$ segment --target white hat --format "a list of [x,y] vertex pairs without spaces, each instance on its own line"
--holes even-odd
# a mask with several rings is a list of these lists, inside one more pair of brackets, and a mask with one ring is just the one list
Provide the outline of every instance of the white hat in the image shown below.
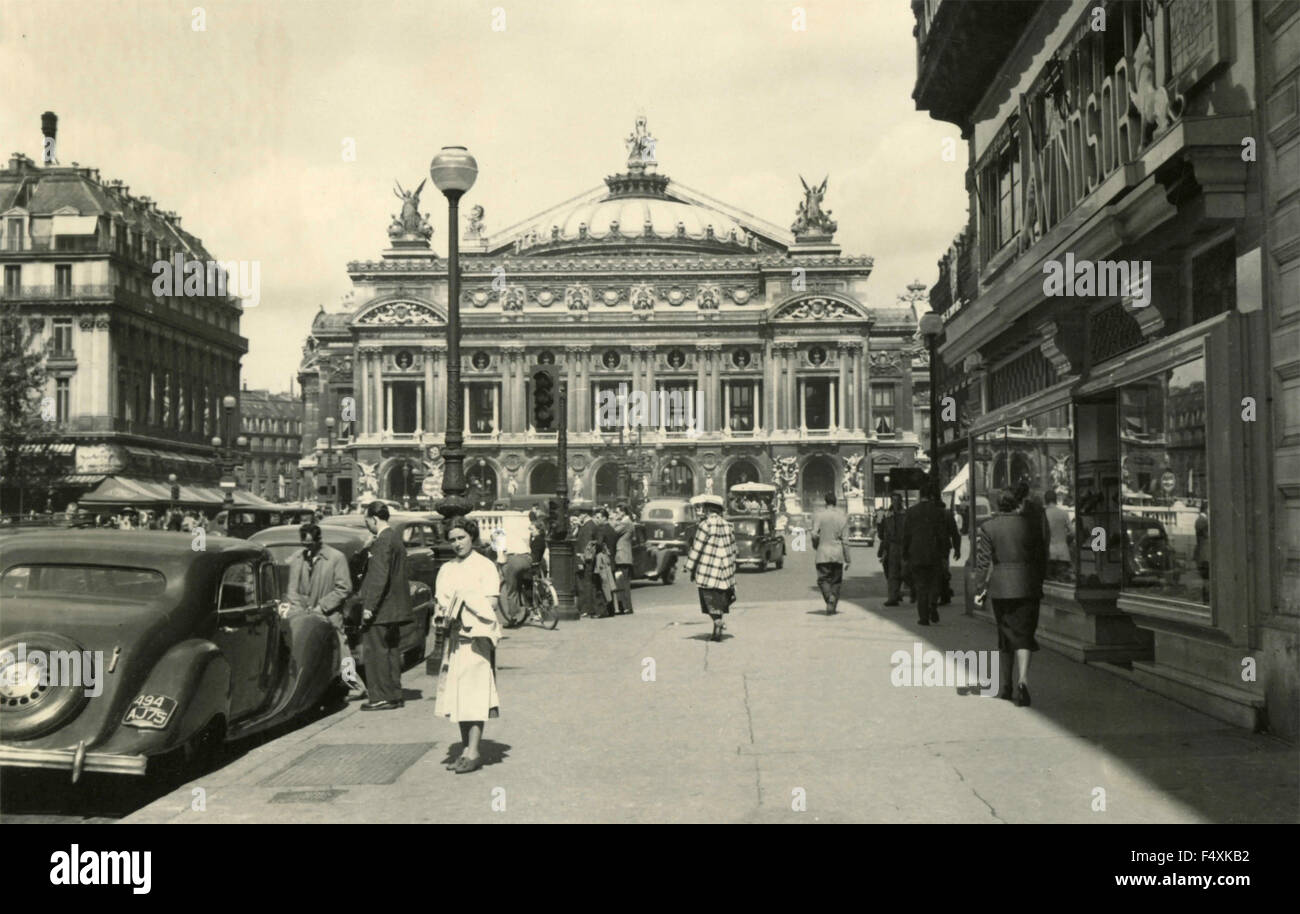
[[724,502],[721,496],[710,494],[703,494],[692,497],[690,500],[691,505],[695,507],[701,507],[705,505],[712,505],[719,508],[724,508]]

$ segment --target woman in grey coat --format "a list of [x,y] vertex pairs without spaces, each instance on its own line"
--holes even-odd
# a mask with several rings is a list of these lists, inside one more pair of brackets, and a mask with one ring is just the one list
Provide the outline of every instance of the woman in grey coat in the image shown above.
[[[1039,648],[1034,636],[1038,622],[1042,581],[1045,574],[1046,558],[1043,542],[1032,520],[1021,513],[1019,502],[1014,492],[1006,491],[999,495],[997,514],[980,524],[977,542],[975,581],[982,581],[981,588],[992,601],[998,632],[1000,688],[998,698],[1012,699],[1017,706],[1030,706],[1030,698],[1027,682],[1031,653]],[[1012,687],[1012,659],[1018,674]]]

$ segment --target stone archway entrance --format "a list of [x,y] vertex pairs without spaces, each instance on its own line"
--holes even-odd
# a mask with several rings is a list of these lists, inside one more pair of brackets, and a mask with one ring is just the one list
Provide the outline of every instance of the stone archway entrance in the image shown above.
[[596,471],[594,482],[594,498],[597,503],[601,503],[618,498],[619,493],[618,489],[619,485],[620,468],[614,461],[605,461]]
[[802,474],[800,489],[804,512],[815,511],[824,504],[823,498],[826,493],[834,493],[838,496],[835,467],[830,457],[819,455],[811,458],[805,463]]
[[693,467],[686,460],[679,458],[670,458],[665,463],[660,472],[660,495],[668,497],[683,497],[688,498],[694,495],[695,476]]
[[730,490],[733,486],[748,483],[761,482],[761,473],[756,463],[748,459],[736,459],[726,471],[725,484],[726,490]]
[[546,460],[535,465],[529,474],[529,494],[536,495],[544,494],[548,495],[555,494],[560,483],[558,467],[553,463]]
[[468,460],[465,471],[466,481],[468,488],[467,497],[474,501],[478,508],[490,508],[498,497],[498,485],[497,474],[491,465],[481,458]]
[[417,477],[417,466],[413,460],[401,459],[394,462],[389,468],[385,475],[385,483],[384,490],[388,499],[405,503],[414,503],[415,498],[420,494],[420,487]]

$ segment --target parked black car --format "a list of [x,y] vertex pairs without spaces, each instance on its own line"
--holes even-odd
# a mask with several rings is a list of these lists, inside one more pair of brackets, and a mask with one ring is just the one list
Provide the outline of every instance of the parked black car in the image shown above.
[[[31,531],[0,543],[0,765],[70,770],[74,782],[85,771],[144,775],[154,758],[206,756],[223,742],[284,723],[343,694],[337,637],[327,620],[311,613],[280,617],[277,605],[282,592],[273,558],[260,544],[210,535],[203,550],[193,550],[189,536],[157,531]],[[37,655],[46,658],[48,675],[42,675]]]

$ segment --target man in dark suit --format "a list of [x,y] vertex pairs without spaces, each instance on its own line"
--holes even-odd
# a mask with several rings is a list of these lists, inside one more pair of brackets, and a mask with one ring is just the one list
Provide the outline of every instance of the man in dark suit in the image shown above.
[[902,550],[903,502],[902,494],[894,491],[891,495],[891,507],[880,521],[878,533],[878,556],[887,579],[888,597],[884,605],[890,607],[899,605],[901,588],[903,581],[903,554]]
[[613,555],[618,601],[617,614],[632,614],[631,581],[634,567],[633,544],[634,525],[628,506],[621,504],[612,509],[611,526],[618,536]]
[[937,605],[948,561],[948,551],[960,542],[956,536],[955,523],[941,502],[937,483],[931,478],[922,483],[919,502],[904,514],[901,548],[903,559],[910,570],[913,589],[917,598],[918,624],[925,625],[939,621]]
[[400,626],[414,623],[406,568],[404,547],[388,523],[390,515],[387,505],[377,500],[367,506],[365,521],[367,528],[374,536],[366,572],[360,593],[363,608],[362,621],[366,687],[372,699],[361,707],[362,711],[391,710],[404,706],[401,680]]
[[[595,510],[597,524],[596,535],[600,545],[600,551],[606,556],[610,571],[610,580],[613,581],[614,561],[617,551],[619,535],[610,522],[608,509],[602,507]],[[595,603],[598,609],[596,616],[600,618],[614,615],[617,607],[617,594],[613,588],[607,601],[600,577],[596,576],[594,584]]]
[[597,525],[591,513],[583,513],[574,541],[574,549],[576,564],[577,604],[580,617],[590,617],[595,615],[595,599],[593,589],[594,562],[587,557],[590,552],[589,544],[595,543],[599,545],[597,538]]

